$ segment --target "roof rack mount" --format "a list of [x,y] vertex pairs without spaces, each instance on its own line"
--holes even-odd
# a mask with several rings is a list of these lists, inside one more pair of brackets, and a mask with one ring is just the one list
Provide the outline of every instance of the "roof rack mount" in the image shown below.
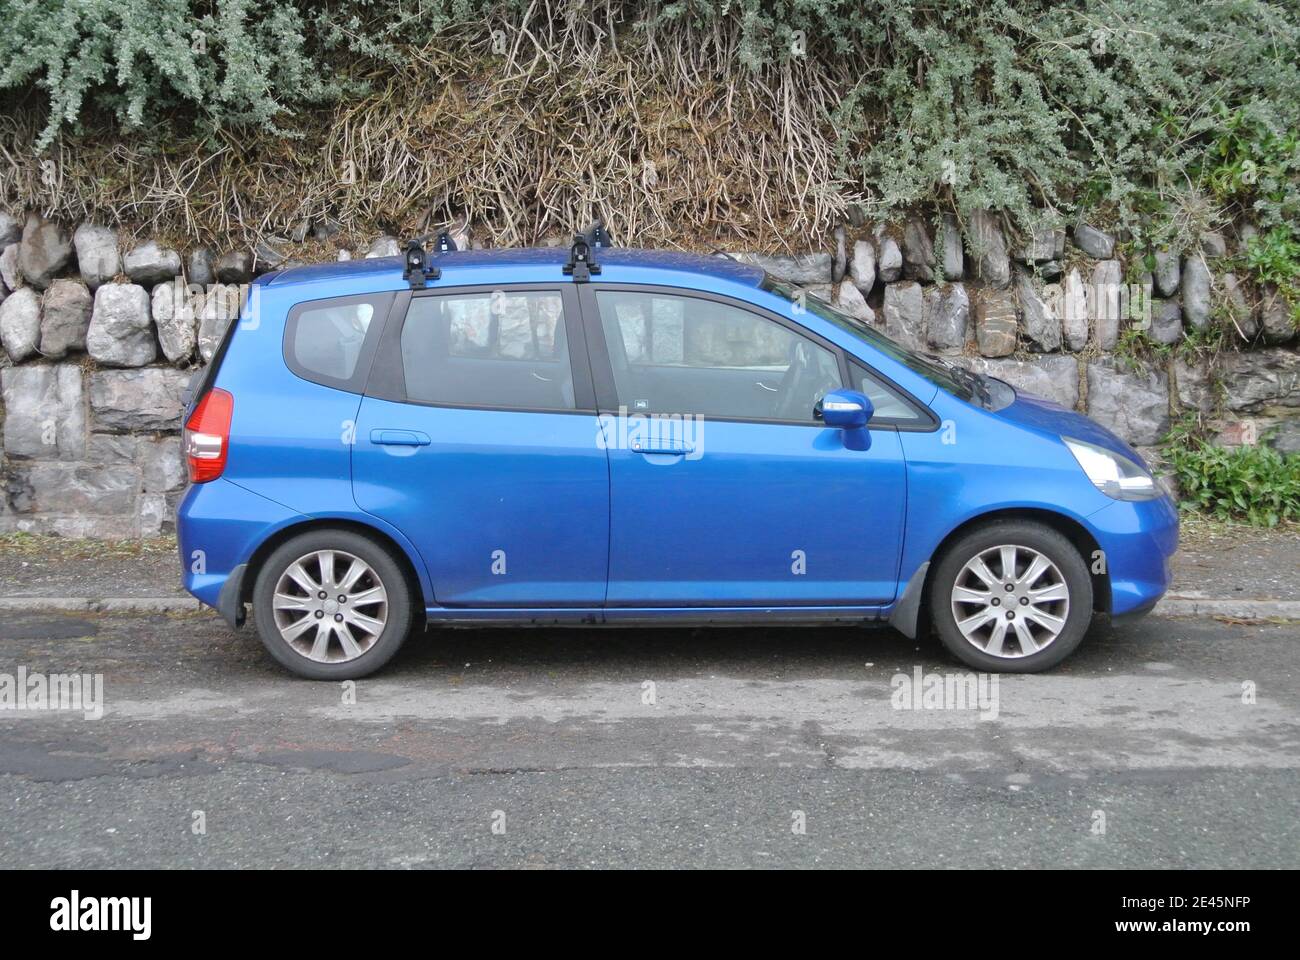
[[[429,255],[424,248],[424,244],[435,235],[430,234],[408,240],[404,257],[403,279],[409,282],[411,289],[424,289],[430,280],[438,280],[441,276],[441,269],[431,262]],[[446,230],[436,235],[434,246],[437,253],[455,252],[458,246]]]
[[602,221],[598,220],[583,234],[575,234],[569,259],[562,269],[564,275],[573,277],[574,282],[589,282],[591,275],[601,274],[601,267],[594,257],[593,250],[602,249],[612,246],[609,235]]

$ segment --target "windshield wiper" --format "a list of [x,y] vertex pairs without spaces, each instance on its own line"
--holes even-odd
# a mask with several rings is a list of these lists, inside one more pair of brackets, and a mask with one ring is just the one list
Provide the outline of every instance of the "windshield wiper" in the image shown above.
[[992,395],[983,376],[957,364],[950,360],[932,353],[927,352],[922,354],[926,359],[941,367],[956,379],[968,387],[986,409],[991,409],[993,404]]

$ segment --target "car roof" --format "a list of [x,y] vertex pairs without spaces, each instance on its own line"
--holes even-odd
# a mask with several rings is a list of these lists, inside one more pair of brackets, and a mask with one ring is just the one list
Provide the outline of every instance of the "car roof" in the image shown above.
[[[568,247],[543,247],[471,250],[430,255],[430,262],[442,270],[442,276],[435,285],[500,281],[499,271],[516,271],[517,279],[536,282],[549,266],[554,268],[554,279],[563,281],[562,267],[569,259]],[[608,248],[595,251],[594,261],[614,272],[623,272],[618,268],[691,275],[757,287],[765,275],[762,269],[725,256],[711,256],[686,252],[622,248]],[[269,276],[264,282],[277,287],[295,284],[347,279],[391,273],[399,283],[405,258],[399,256],[344,261],[294,267]]]

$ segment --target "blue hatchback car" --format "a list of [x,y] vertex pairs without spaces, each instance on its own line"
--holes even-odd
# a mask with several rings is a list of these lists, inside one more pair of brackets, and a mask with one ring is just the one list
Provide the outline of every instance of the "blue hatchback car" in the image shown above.
[[1176,507],[1133,448],[1079,413],[899,345],[865,324],[748,265],[727,258],[607,248],[577,237],[572,248],[439,252],[411,244],[406,257],[293,268],[259,278],[187,403],[185,445],[192,482],[178,511],[184,587],[238,627],[250,606],[260,638],[277,661],[300,676],[338,681],[380,669],[422,625],[543,625],[821,624],[886,621],[909,637],[932,630],[957,659],[981,671],[1037,671],[1056,665],[1080,643],[1094,615],[1146,612],[1167,588],[1178,537]]

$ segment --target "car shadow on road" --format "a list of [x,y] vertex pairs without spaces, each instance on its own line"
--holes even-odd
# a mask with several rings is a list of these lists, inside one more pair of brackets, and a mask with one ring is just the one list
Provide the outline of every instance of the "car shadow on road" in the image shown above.
[[[969,671],[931,635],[912,640],[884,624],[867,626],[642,628],[599,627],[581,628],[432,628],[411,638],[402,652],[383,672],[386,679],[417,679],[421,674],[444,667],[463,670],[485,682],[541,671],[581,678],[622,679],[663,671],[675,673],[736,673],[773,678],[842,677],[865,666],[947,672]],[[1103,618],[1091,631],[1079,649],[1054,672],[1087,673],[1114,669],[1117,661],[1140,656],[1120,631]]]

